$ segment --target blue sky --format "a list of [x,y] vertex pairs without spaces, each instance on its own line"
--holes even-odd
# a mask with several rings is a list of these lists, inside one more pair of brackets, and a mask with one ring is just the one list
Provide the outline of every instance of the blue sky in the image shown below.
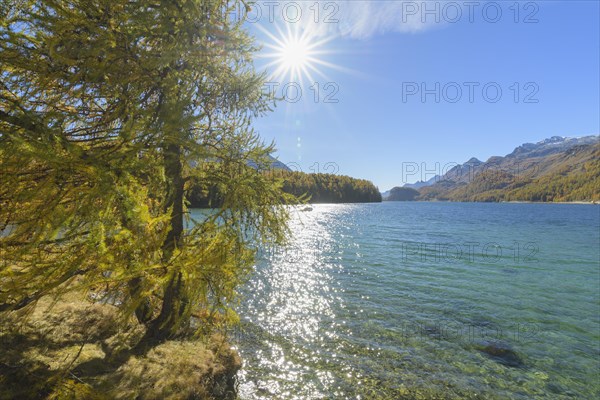
[[[259,1],[247,26],[265,48],[256,63],[258,68],[274,72],[284,61],[268,47],[276,40],[284,40],[290,31],[303,36],[313,47],[311,77],[283,73],[269,79],[278,83],[275,94],[283,97],[282,86],[293,81],[287,100],[280,101],[275,111],[255,122],[255,128],[266,141],[275,140],[280,160],[306,172],[335,172],[373,181],[382,191],[421,178],[427,178],[450,163],[461,163],[474,156],[484,160],[493,155],[505,155],[524,142],[535,142],[551,136],[581,136],[599,133],[600,10],[598,1],[555,1],[509,2],[428,2],[429,15],[423,12],[423,2],[347,1],[318,1],[319,15],[314,1],[268,3]],[[417,163],[420,172],[409,176],[403,172],[408,163]],[[299,101],[295,101],[297,86],[303,91]],[[297,18],[297,8],[302,7],[302,20]],[[321,97],[315,102],[316,82]]]

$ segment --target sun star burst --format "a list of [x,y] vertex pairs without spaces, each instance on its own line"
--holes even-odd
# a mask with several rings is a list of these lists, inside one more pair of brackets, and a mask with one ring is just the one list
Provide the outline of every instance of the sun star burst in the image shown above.
[[290,28],[288,24],[288,29],[284,32],[277,26],[275,34],[261,27],[261,30],[264,32],[270,41],[263,46],[269,51],[260,55],[269,61],[264,67],[269,71],[269,78],[283,84],[283,83],[294,82],[302,85],[307,80],[311,85],[315,80],[315,75],[325,78],[325,76],[319,67],[331,67],[332,65],[320,58],[328,53],[322,48],[324,44],[333,38],[320,39],[311,34],[310,30],[305,29],[303,30],[297,27]]

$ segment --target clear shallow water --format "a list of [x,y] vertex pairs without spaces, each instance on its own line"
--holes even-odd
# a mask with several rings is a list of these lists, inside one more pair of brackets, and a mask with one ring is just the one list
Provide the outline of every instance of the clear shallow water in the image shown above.
[[[240,399],[395,398],[600,398],[599,368],[600,352],[600,207],[587,205],[440,203],[385,203],[358,205],[315,205],[312,212],[298,212],[292,223],[293,241],[288,249],[265,249],[243,294],[243,300],[238,310],[243,322],[234,338],[245,364],[239,376]],[[491,343],[513,351],[508,358],[494,357],[482,350]]]

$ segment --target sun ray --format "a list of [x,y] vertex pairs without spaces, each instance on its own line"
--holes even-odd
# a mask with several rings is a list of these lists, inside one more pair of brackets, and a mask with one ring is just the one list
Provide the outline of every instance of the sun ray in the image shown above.
[[275,32],[270,31],[259,25],[259,30],[264,33],[269,41],[262,46],[268,50],[258,56],[268,61],[263,67],[268,71],[269,79],[281,80],[285,79],[302,85],[305,80],[312,84],[314,74],[324,77],[325,75],[319,70],[318,66],[330,67],[335,65],[320,59],[330,53],[322,47],[335,37],[318,38],[314,37],[309,30],[300,28],[287,23],[284,29],[275,24]]

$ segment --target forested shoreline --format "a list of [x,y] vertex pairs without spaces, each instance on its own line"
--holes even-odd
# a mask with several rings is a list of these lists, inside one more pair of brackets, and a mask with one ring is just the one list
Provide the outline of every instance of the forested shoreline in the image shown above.
[[[298,203],[305,201],[315,204],[320,203],[358,203],[381,202],[382,198],[378,189],[371,181],[354,178],[348,176],[322,173],[307,173],[296,171],[288,171],[281,169],[276,169],[263,172],[266,177],[273,181],[280,181],[282,192],[292,195],[294,199],[298,199]],[[195,179],[188,186],[188,200],[191,208],[209,208],[220,207],[223,203],[223,198],[218,185]]]

